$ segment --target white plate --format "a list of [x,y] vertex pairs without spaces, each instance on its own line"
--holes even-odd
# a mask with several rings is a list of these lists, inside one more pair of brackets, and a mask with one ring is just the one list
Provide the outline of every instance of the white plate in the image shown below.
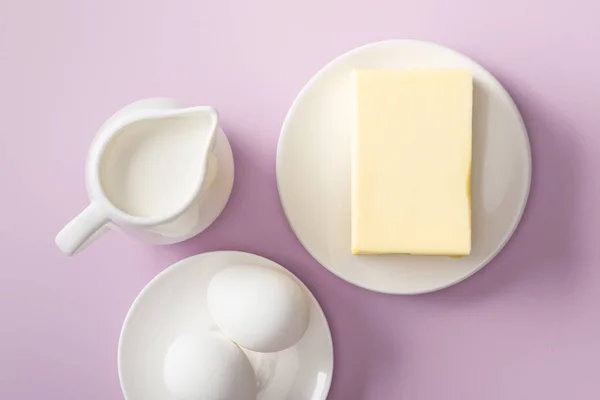
[[257,400],[307,400],[325,400],[330,387],[333,370],[333,349],[330,331],[322,310],[313,295],[296,277],[277,263],[253,254],[231,251],[220,251],[197,255],[183,260],[169,267],[152,280],[137,297],[127,315],[121,333],[118,352],[118,363],[121,386],[126,400],[172,400],[164,384],[162,372],[164,356],[170,343],[180,334],[190,329],[207,328],[214,325],[206,307],[206,290],[211,277],[220,270],[230,265],[249,264],[282,270],[295,279],[305,291],[311,305],[311,314],[309,326],[305,335],[298,344],[282,352],[271,354],[262,354],[247,352],[257,375],[257,383],[261,389]]
[[[300,241],[310,254],[325,267],[346,281],[370,290],[395,294],[417,294],[441,289],[462,281],[484,266],[501,250],[518,225],[526,204],[531,180],[531,153],[526,129],[517,108],[507,92],[489,72],[468,58],[452,50],[432,43],[410,40],[394,40],[370,44],[350,51],[327,65],[311,79],[296,98],[283,124],[277,155],[277,181],[283,208],[291,226]],[[455,68],[471,68],[475,80],[472,185],[473,246],[471,256],[459,258],[433,256],[387,255],[382,256],[352,255],[350,249],[350,154],[351,138],[355,129],[354,69]]]

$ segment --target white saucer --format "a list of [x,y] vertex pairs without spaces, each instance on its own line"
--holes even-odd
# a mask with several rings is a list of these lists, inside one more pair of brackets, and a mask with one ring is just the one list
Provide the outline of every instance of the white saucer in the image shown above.
[[258,396],[258,400],[306,399],[317,400],[326,399],[330,386],[333,372],[333,349],[331,336],[325,316],[317,301],[307,288],[292,274],[277,263],[253,254],[231,251],[220,251],[197,255],[183,260],[169,267],[152,280],[137,297],[127,315],[121,333],[118,352],[118,364],[121,386],[126,400],[171,400],[164,383],[162,374],[163,360],[169,344],[180,334],[189,329],[207,328],[214,325],[206,307],[206,290],[211,277],[224,267],[240,264],[251,264],[282,270],[294,278],[305,290],[311,304],[311,315],[309,327],[303,339],[296,345],[282,352],[269,355],[247,352],[255,369],[258,384],[262,389]]
[[[300,241],[310,254],[325,267],[346,281],[371,290],[394,294],[414,294],[435,291],[462,281],[487,264],[504,246],[518,225],[527,201],[531,179],[531,153],[526,129],[518,110],[508,93],[493,76],[482,67],[459,53],[432,43],[410,40],[394,40],[370,44],[350,51],[327,65],[311,79],[296,98],[283,124],[277,155],[277,181],[283,208],[291,226]],[[352,255],[350,249],[350,148],[355,119],[353,69],[358,68],[373,69],[446,68],[466,67],[471,69],[475,80],[472,185],[473,248],[470,256],[461,258],[396,255],[374,256]]]

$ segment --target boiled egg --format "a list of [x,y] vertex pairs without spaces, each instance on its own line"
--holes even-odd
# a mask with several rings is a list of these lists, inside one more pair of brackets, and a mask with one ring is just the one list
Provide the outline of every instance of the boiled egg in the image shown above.
[[253,369],[250,362],[242,350],[234,343],[224,337],[219,333],[207,331],[208,332],[185,333],[177,337],[168,348],[164,361],[163,372],[166,387],[173,397],[179,400],[256,400],[257,392],[257,384]]
[[213,319],[224,335],[242,347],[257,352],[266,353],[282,351],[296,344],[303,336],[308,326],[310,314],[308,302],[304,290],[291,275],[273,268],[251,265],[239,265],[225,268],[216,274],[209,283],[207,294],[208,309]]

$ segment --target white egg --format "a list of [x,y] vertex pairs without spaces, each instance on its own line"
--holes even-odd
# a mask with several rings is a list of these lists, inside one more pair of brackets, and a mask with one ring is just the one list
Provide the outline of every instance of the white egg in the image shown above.
[[304,291],[294,279],[285,273],[272,268],[247,265],[227,267],[215,275],[210,281],[207,294],[208,308],[215,322],[225,335],[242,347],[253,351],[266,353],[281,351],[294,345],[302,338],[308,326],[309,318],[309,306]]
[[242,350],[234,343],[218,333],[207,332],[195,334],[187,333],[177,337],[169,347],[164,360],[163,372],[165,384],[172,395],[179,400],[256,400],[257,385],[255,376],[250,362]]

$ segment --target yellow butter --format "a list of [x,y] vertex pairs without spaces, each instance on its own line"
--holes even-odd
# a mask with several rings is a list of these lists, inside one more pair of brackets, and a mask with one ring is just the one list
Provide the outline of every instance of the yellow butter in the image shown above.
[[351,245],[353,254],[404,253],[430,255],[467,255],[471,251],[470,171],[472,156],[472,116],[473,86],[471,73],[467,70],[426,70],[384,71],[358,70],[356,74],[357,96],[357,128],[353,143],[351,189]]

